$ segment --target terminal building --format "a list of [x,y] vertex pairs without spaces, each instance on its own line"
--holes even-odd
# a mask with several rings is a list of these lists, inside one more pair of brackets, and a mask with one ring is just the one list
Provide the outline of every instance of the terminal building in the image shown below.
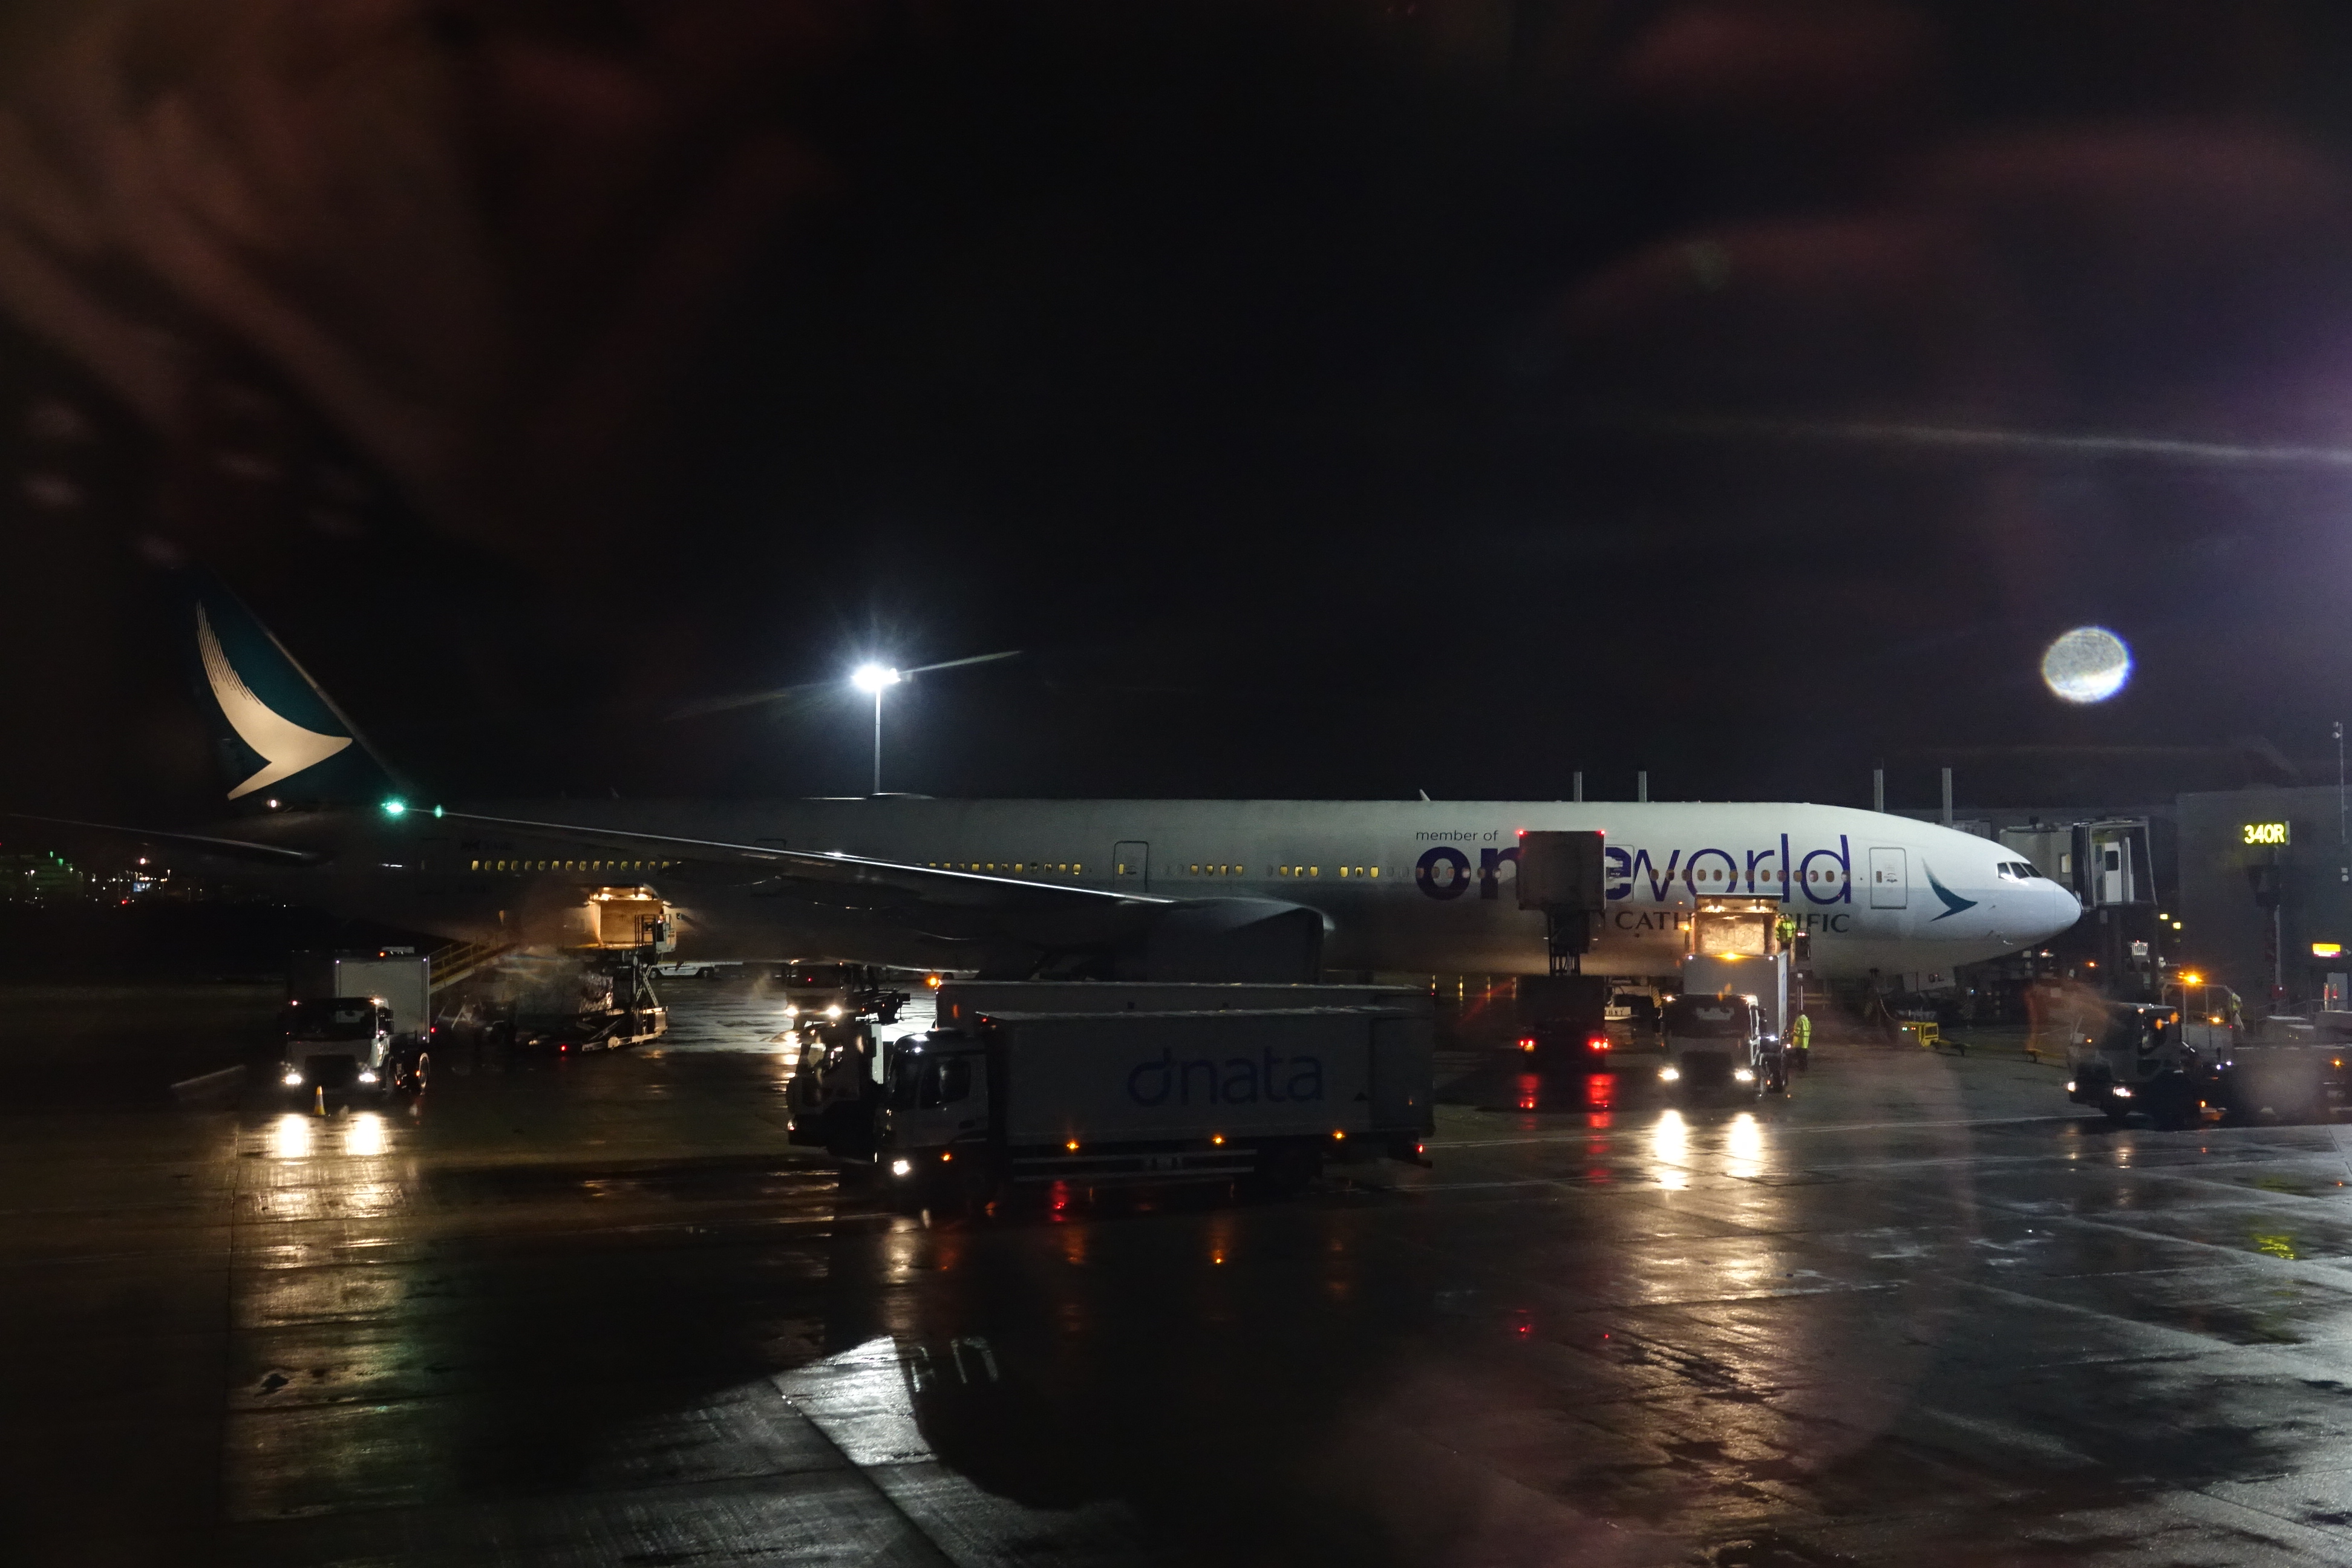
[[[2352,856],[2346,798],[2338,787],[2257,784],[2237,789],[2184,793],[2169,801],[2116,811],[2060,806],[1954,812],[1950,826],[2002,842],[2077,895],[2085,908],[2082,922],[2042,949],[1979,965],[1951,977],[1954,989],[1990,993],[2049,975],[2083,981],[2113,996],[2153,998],[2162,978],[2189,970],[2237,990],[2252,1010],[2344,1010],[2352,984]],[[1901,813],[1934,820],[1938,813]]]
[[2339,787],[2270,787],[2183,795],[2178,803],[2179,917],[2184,923],[2182,958],[2235,989],[2252,1005],[2268,998],[2273,1007],[2344,1009],[2352,944],[2352,855],[2347,855],[2345,795]]

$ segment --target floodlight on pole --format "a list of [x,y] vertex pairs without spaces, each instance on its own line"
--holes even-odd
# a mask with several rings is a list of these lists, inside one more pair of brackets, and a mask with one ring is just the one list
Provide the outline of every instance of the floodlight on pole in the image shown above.
[[882,695],[887,688],[900,682],[903,678],[899,670],[877,663],[869,662],[860,666],[852,673],[851,682],[857,689],[872,694],[874,704],[873,795],[880,795]]

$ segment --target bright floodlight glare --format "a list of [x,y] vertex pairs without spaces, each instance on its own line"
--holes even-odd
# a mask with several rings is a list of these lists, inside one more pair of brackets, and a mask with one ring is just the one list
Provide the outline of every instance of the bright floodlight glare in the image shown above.
[[851,679],[853,685],[862,691],[875,693],[901,680],[900,673],[895,669],[873,662],[859,666],[853,673]]
[[2065,632],[2048,647],[2042,663],[2042,675],[2052,692],[2066,702],[2085,705],[2107,700],[2122,689],[2133,671],[2129,650],[2119,636],[2101,626],[2083,626]]

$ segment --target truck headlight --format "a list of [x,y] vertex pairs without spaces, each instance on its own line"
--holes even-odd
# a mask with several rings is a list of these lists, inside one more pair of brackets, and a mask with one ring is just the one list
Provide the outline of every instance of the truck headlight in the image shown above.
[[2133,1090],[2126,1086],[2117,1085],[2111,1088],[2111,1093],[2114,1097],[2128,1099],[2132,1097]]
[[843,1009],[838,1004],[828,1006],[825,1010],[825,1016],[830,1019],[838,1020],[843,1015]]
[[1733,1077],[1736,1081],[1745,1083],[1754,1081],[1755,1074],[1752,1069],[1742,1068],[1734,1070]]
[[2077,1083],[2074,1080],[2069,1080],[2065,1085],[2065,1091],[2070,1094],[2077,1092]]
[[1677,1068],[1668,1066],[1659,1068],[1658,1076],[1661,1080],[1670,1082],[1678,1080],[1681,1076]]
[[912,1163],[904,1157],[893,1160],[890,1168],[891,1173],[894,1177],[902,1178],[908,1176],[912,1171]]
[[304,1081],[302,1073],[298,1070],[289,1069],[284,1073],[282,1079],[284,1085],[289,1087],[299,1087]]
[[362,1085],[375,1085],[378,1081],[378,1075],[373,1069],[362,1069],[357,1076],[357,1081]]

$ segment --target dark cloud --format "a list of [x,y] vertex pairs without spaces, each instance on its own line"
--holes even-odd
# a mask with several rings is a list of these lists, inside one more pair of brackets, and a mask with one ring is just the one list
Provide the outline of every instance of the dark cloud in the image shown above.
[[[1614,790],[1857,797],[1877,756],[1969,758],[1962,792],[2040,795],[2052,748],[2271,732],[2292,755],[2351,668],[2326,587],[2345,566],[2344,478],[2311,468],[2238,470],[2123,453],[1803,439],[1805,423],[2095,433],[2260,444],[2344,443],[2352,36],[2328,8],[1839,4],[668,5],[107,1],[19,6],[0,88],[0,286],[22,415],[65,398],[96,430],[100,478],[62,504],[30,437],[7,518],[17,562],[77,591],[11,601],[45,644],[89,655],[9,696],[21,758],[75,744],[74,715],[117,707],[151,716],[99,762],[8,763],[18,793],[109,787],[168,731],[173,678],[139,683],[158,623],[140,539],[214,561],[419,773],[452,790],[855,789],[866,711],[853,700],[682,724],[658,717],[696,696],[802,682],[877,651],[909,664],[1004,647],[1038,650],[1006,668],[930,678],[893,699],[894,779],[938,792],[1563,795],[1573,769]],[[2142,656],[2136,687],[2101,710],[2062,710],[2032,676],[2041,646],[2069,625],[2102,621]],[[181,769],[153,762],[150,794],[183,790]]]

